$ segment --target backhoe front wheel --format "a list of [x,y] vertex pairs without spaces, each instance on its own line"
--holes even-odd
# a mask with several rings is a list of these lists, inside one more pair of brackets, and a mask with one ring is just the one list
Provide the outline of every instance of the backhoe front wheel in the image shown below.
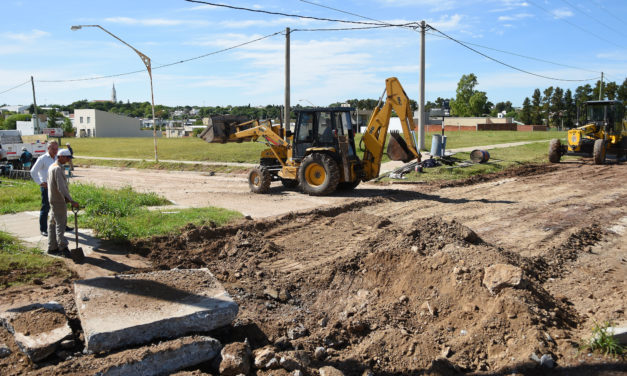
[[309,155],[304,158],[299,169],[299,182],[301,190],[309,195],[316,196],[326,195],[335,191],[338,185],[340,177],[339,167],[335,161],[328,155],[319,153],[315,153]]
[[552,139],[550,142],[549,147],[549,151],[548,156],[549,162],[554,163],[559,163],[561,158],[562,153],[561,152],[561,143],[559,139]]
[[268,192],[269,190],[272,178],[270,172],[261,166],[257,166],[250,170],[248,177],[249,187],[251,192],[263,194]]
[[601,165],[599,164],[604,164],[606,158],[607,144],[606,140],[602,139],[597,139],[594,143],[593,152],[593,156],[594,164]]

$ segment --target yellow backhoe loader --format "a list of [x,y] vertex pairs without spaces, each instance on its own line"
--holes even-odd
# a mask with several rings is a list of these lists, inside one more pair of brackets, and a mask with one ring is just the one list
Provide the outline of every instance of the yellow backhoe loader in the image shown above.
[[558,163],[563,155],[573,155],[592,156],[594,164],[604,164],[607,154],[614,154],[619,162],[624,157],[627,150],[627,123],[624,106],[621,101],[606,100],[602,101],[586,101],[586,124],[580,127],[569,130],[567,134],[567,145],[562,145],[560,139],[551,139],[549,147],[549,162]]
[[415,146],[416,142],[410,130],[415,130],[409,99],[397,78],[393,77],[386,80],[386,88],[374,110],[360,144],[364,153],[361,160],[357,155],[355,145],[355,133],[350,114],[351,109],[345,107],[323,108],[307,108],[296,111],[296,124],[293,132],[286,129],[281,125],[273,125],[268,121],[254,120],[242,123],[230,122],[224,119],[211,125],[198,136],[209,142],[240,142],[244,140],[261,141],[269,147],[261,152],[260,164],[249,172],[248,179],[251,191],[257,193],[268,193],[272,181],[281,181],[283,185],[289,188],[298,187],[304,192],[310,195],[328,195],[339,189],[353,189],[362,181],[367,181],[378,177],[387,136],[390,118],[393,110],[400,118],[404,136],[393,134],[388,146],[387,152],[391,159],[407,162],[413,159],[420,161],[421,155]]

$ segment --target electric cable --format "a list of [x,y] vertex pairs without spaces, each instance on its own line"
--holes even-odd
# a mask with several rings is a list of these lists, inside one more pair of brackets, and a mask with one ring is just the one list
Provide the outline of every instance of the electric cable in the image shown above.
[[[276,12],[259,9],[255,9],[235,6],[198,0],[184,0],[188,2],[196,3],[237,10],[241,10],[251,12],[282,16],[321,21],[344,23],[354,24],[371,25],[380,25],[383,23],[377,22],[372,22],[354,21],[338,19],[334,19],[319,17],[298,15],[280,12]],[[387,25],[400,26],[400,25],[387,24]]]
[[[182,60],[157,66],[151,68],[154,70],[188,62],[224,52],[250,44],[272,37],[279,34],[284,34],[284,31],[280,31],[270,34],[226,48],[201,55],[187,59]],[[144,72],[147,70],[143,69],[134,71],[116,74],[84,78],[75,79],[53,80],[37,80],[37,82],[50,83],[55,83],[70,82],[94,80],[108,78],[123,76]]]
[[617,20],[627,25],[627,23],[625,20],[618,17],[617,17],[615,13],[610,11],[606,8],[597,0],[593,2],[597,5],[597,6],[608,14],[615,18]]
[[342,31],[363,30],[378,29],[395,27],[397,26],[389,25],[381,25],[379,26],[354,27],[352,28],[319,28],[301,29],[299,28],[295,29],[291,29],[291,32],[295,32],[299,31],[304,32],[331,31]]
[[[625,47],[617,44],[610,40],[604,38],[582,27],[577,24],[566,19],[560,18],[560,20],[580,30],[597,38],[613,45],[620,48],[625,48]],[[545,12],[552,16],[555,16],[552,12],[530,0],[527,0],[527,2],[539,8]]]
[[11,91],[29,83],[30,82],[30,78],[27,82],[26,80],[25,82],[0,92],[0,94],[3,94],[7,92]]
[[600,77],[591,78],[587,79],[564,79],[558,78],[542,75],[525,70],[522,69],[501,61],[481,52],[444,33],[430,25],[429,24],[429,28],[441,34],[450,40],[455,42],[468,49],[484,57],[497,63],[508,67],[515,70],[531,75],[547,79],[559,81],[575,82],[579,82],[592,81]]
[[568,1],[566,0],[560,0],[565,3],[572,8],[583,14],[585,16],[590,18],[609,29],[620,34],[624,34],[624,32],[618,30],[606,24],[590,14],[587,14],[580,9],[580,8],[576,7]]

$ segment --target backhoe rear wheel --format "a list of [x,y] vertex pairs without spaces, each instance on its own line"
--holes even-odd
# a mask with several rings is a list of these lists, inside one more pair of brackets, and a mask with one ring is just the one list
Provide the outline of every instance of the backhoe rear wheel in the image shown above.
[[549,152],[548,154],[549,162],[554,163],[559,163],[561,158],[561,143],[559,139],[553,139],[550,141],[549,148]]
[[272,177],[269,171],[259,165],[250,170],[248,177],[249,187],[251,192],[263,194],[268,192],[270,187]]
[[601,165],[599,164],[604,164],[606,158],[607,144],[606,140],[602,139],[597,139],[594,143],[593,152],[593,156],[594,164]]
[[302,191],[310,195],[315,196],[327,195],[335,191],[338,185],[340,177],[339,167],[335,161],[328,155],[320,153],[314,153],[305,157],[302,162],[298,172],[299,178],[299,184]]

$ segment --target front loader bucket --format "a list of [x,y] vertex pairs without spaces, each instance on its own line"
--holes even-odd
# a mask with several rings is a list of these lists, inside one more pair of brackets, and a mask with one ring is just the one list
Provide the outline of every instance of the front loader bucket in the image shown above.
[[391,137],[388,144],[387,150],[387,154],[391,160],[404,161],[402,162],[406,163],[414,159],[413,155],[409,149],[404,139],[399,132],[393,131],[389,133]]
[[234,139],[229,136],[233,135],[236,132],[235,125],[248,121],[249,119],[244,116],[223,115],[219,116],[210,116],[207,128],[202,132],[200,133],[199,137],[210,143],[225,143],[230,141],[241,142],[244,140],[240,139]]

